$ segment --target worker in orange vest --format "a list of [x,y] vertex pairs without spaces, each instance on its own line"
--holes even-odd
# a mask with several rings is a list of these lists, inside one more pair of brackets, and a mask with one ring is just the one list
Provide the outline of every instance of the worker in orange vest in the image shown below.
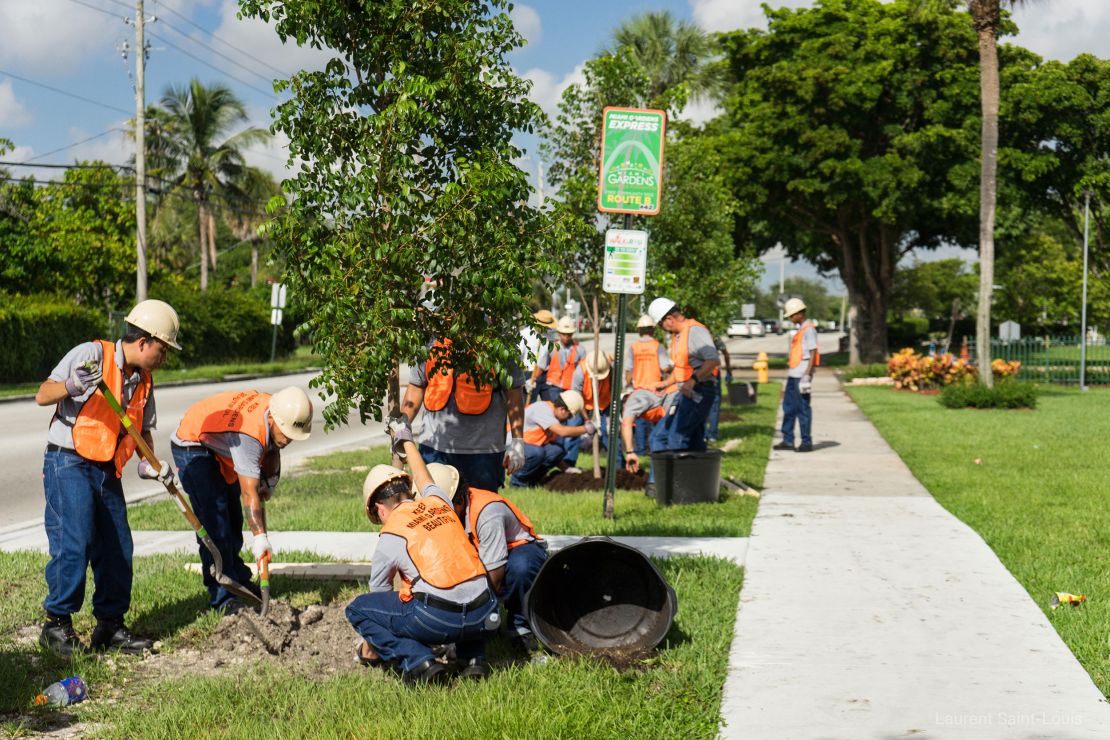
[[717,380],[714,373],[720,365],[719,356],[711,334],[704,325],[685,316],[671,299],[660,297],[651,302],[648,313],[661,328],[675,335],[671,345],[670,356],[673,366],[670,384],[679,394],[664,419],[653,431],[650,445],[653,452],[673,450],[705,451],[706,447],[705,434],[706,421],[715,396]]
[[580,344],[574,339],[575,323],[569,316],[564,316],[558,320],[555,328],[559,342],[555,351],[551,351],[546,345],[541,349],[534,372],[534,378],[543,377],[546,381],[547,385],[543,392],[542,400],[554,402],[564,390],[570,390],[575,369],[583,354]]
[[[642,451],[634,448],[633,436],[634,432],[634,425],[644,423],[651,431],[664,417],[666,412],[674,401],[674,392],[668,396],[654,390],[644,389],[637,389],[625,399],[622,409],[621,426],[622,439],[626,449],[631,450],[624,455],[625,468],[634,474],[640,470],[640,456],[647,453],[651,449]],[[653,490],[649,488],[648,493],[653,496]]]
[[521,356],[521,368],[531,368],[525,386],[526,403],[531,403],[543,398],[547,384],[545,374],[538,369],[537,361],[545,347],[548,351],[558,342],[556,331],[557,322],[550,310],[542,309],[532,314],[533,324],[522,329],[520,346]]
[[563,438],[573,438],[594,434],[597,430],[593,423],[587,420],[579,425],[571,424],[570,419],[579,418],[584,406],[582,394],[573,390],[563,391],[555,402],[542,401],[529,405],[525,411],[524,426],[525,464],[511,476],[510,482],[513,487],[526,487],[542,483],[550,469],[557,466],[565,472],[581,473],[581,471],[565,462],[566,447],[559,441]]
[[[654,337],[655,323],[651,316],[643,314],[637,322],[638,339],[629,343],[625,357],[625,390],[630,393],[636,390],[648,390],[654,392],[662,379],[673,367],[666,348]],[[643,419],[637,418],[634,423],[634,449],[637,454],[642,455],[649,451],[648,439],[654,425]]]
[[547,557],[547,544],[536,532],[530,520],[512,501],[494,492],[473,487],[453,466],[430,463],[428,469],[437,486],[452,498],[453,506],[489,575],[492,588],[505,605],[508,622],[505,627],[514,646],[526,655],[540,650],[525,614],[525,597]]
[[[382,525],[372,562],[369,593],[356,597],[346,608],[347,619],[363,639],[358,648],[358,659],[365,664],[397,667],[406,684],[445,683],[456,671],[461,678],[482,679],[491,672],[485,660],[485,639],[500,628],[499,604],[490,586],[490,578],[453,507],[452,497],[434,482],[407,427],[394,421],[389,424],[395,451],[407,459],[412,475],[388,465],[376,465],[367,475],[363,488],[365,513],[373,524]],[[437,661],[431,646],[454,643],[461,667]],[[394,577],[401,579],[401,591],[393,591]],[[414,501],[414,489],[422,496]]]
[[[138,303],[127,316],[124,337],[116,342],[98,340],[77,345],[66,354],[39,388],[34,399],[41,406],[55,406],[49,426],[43,470],[45,497],[45,526],[51,555],[44,572],[48,591],[43,605],[47,615],[38,640],[42,646],[64,658],[86,650],[72,625],[72,614],[80,610],[84,599],[87,569],[91,562],[94,577],[93,612],[97,622],[89,644],[92,649],[139,653],[151,648],[153,642],[133,635],[123,623],[131,602],[133,546],[121,481],[122,471],[137,446],[97,386],[102,380],[125,410],[129,421],[152,447],[157,417],[151,373],[163,364],[168,348],[181,349],[177,342],[179,319],[173,308],[160,300],[149,300]],[[174,473],[165,460],[157,470],[143,460],[138,464],[140,477],[170,482]]]
[[[590,349],[575,371],[572,381],[572,389],[582,394],[584,400],[583,417],[597,425],[600,416],[599,434],[601,447],[607,448],[608,438],[609,415],[612,399],[611,356]],[[571,465],[576,465],[582,437],[567,439],[568,452],[564,460]],[[593,391],[594,379],[597,379],[598,399],[596,405]],[[595,417],[595,404],[598,408],[598,413]]]
[[775,450],[794,450],[795,422],[800,429],[801,443],[797,448],[797,452],[809,452],[813,450],[811,431],[812,425],[811,392],[813,375],[821,360],[815,323],[806,320],[806,304],[799,298],[790,298],[784,306],[784,314],[798,327],[791,339],[786,386],[783,395],[782,441],[773,446]]
[[[197,402],[186,411],[170,444],[181,481],[194,511],[221,554],[224,571],[228,576],[253,590],[252,573],[242,559],[244,512],[253,537],[251,547],[255,560],[272,551],[264,503],[271,497],[278,480],[267,474],[280,469],[280,451],[293,441],[307,440],[311,433],[314,410],[307,393],[299,387],[287,387],[272,395],[255,391],[225,391]],[[211,576],[212,556],[197,538],[205,581],[212,609],[232,609],[241,607],[240,602]]]

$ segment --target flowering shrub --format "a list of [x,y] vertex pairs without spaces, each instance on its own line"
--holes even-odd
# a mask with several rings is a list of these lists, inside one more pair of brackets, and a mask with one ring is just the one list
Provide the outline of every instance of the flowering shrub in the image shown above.
[[969,363],[949,353],[936,356],[917,354],[912,348],[905,348],[892,355],[888,362],[888,374],[895,382],[895,388],[916,391],[932,389],[952,384],[958,381],[975,378],[975,367]]
[[1021,362],[1017,360],[1007,361],[1000,359],[993,359],[991,366],[993,376],[997,379],[1007,378],[1016,376],[1020,370],[1021,366]]

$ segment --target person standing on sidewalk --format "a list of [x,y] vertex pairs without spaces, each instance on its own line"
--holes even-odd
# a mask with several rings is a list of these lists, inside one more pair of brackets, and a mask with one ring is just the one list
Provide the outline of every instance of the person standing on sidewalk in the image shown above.
[[[181,481],[196,515],[219,550],[226,575],[253,590],[252,573],[242,559],[244,513],[253,536],[252,551],[256,560],[271,550],[264,504],[270,497],[274,483],[263,475],[263,468],[280,465],[268,460],[291,442],[310,438],[313,419],[313,406],[307,394],[298,387],[287,387],[272,395],[253,391],[226,391],[197,402],[187,410],[171,442],[173,457],[178,466]],[[202,544],[199,549],[211,609],[228,608],[236,597],[211,577],[212,556]]]
[[784,313],[798,327],[791,340],[788,362],[787,384],[783,396],[782,441],[773,447],[777,450],[794,450],[795,421],[800,429],[801,445],[797,448],[797,452],[808,452],[813,450],[811,431],[812,424],[811,395],[813,374],[820,363],[817,332],[814,323],[806,320],[806,306],[801,299],[791,298],[785,304]]
[[[64,356],[34,396],[39,406],[56,406],[48,430],[43,472],[46,505],[44,521],[51,555],[45,569],[47,595],[43,604],[47,617],[38,640],[42,646],[64,658],[86,650],[73,628],[71,615],[79,611],[84,600],[87,569],[91,563],[94,582],[93,613],[97,621],[89,646],[94,650],[117,650],[134,655],[152,647],[152,641],[132,635],[123,620],[131,605],[133,543],[120,476],[137,446],[97,385],[103,380],[148,444],[153,447],[152,431],[156,426],[157,417],[151,372],[163,364],[168,348],[181,349],[177,342],[179,319],[173,308],[160,300],[146,300],[135,306],[126,318],[125,334],[119,342],[98,340],[77,345]],[[171,482],[174,473],[165,460],[157,470],[142,460],[137,471],[142,478]]]
[[[465,479],[484,489],[496,491],[503,487],[505,470],[512,474],[524,465],[523,419],[525,374],[514,362],[508,369],[512,384],[507,389],[497,385],[475,385],[465,373],[456,374],[452,368],[434,369],[435,357],[430,356],[426,363],[411,366],[409,382],[400,410],[410,426],[419,411],[423,408],[422,427],[418,442],[422,458],[428,462],[438,462],[456,467]],[[441,341],[432,346],[432,352],[447,345]],[[506,446],[506,424],[510,431],[510,440]]]

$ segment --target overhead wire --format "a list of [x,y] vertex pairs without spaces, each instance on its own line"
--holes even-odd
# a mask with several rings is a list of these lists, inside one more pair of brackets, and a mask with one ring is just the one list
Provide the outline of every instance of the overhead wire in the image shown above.
[[119,132],[123,133],[127,130],[118,127],[114,127],[107,130],[68,145],[48,151],[25,160],[18,164],[29,164],[38,159],[70,149],[114,132]]
[[0,68],[0,75],[4,75],[28,84],[38,87],[94,105],[130,116],[134,113],[130,111],[64,90],[15,74]]

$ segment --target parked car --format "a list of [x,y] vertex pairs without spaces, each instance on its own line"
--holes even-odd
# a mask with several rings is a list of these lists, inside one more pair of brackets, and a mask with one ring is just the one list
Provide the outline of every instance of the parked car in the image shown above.
[[778,320],[770,319],[764,319],[762,322],[766,334],[781,334],[782,330]]
[[762,337],[765,333],[763,323],[755,319],[744,319],[734,319],[730,324],[727,331],[728,336],[733,337]]

